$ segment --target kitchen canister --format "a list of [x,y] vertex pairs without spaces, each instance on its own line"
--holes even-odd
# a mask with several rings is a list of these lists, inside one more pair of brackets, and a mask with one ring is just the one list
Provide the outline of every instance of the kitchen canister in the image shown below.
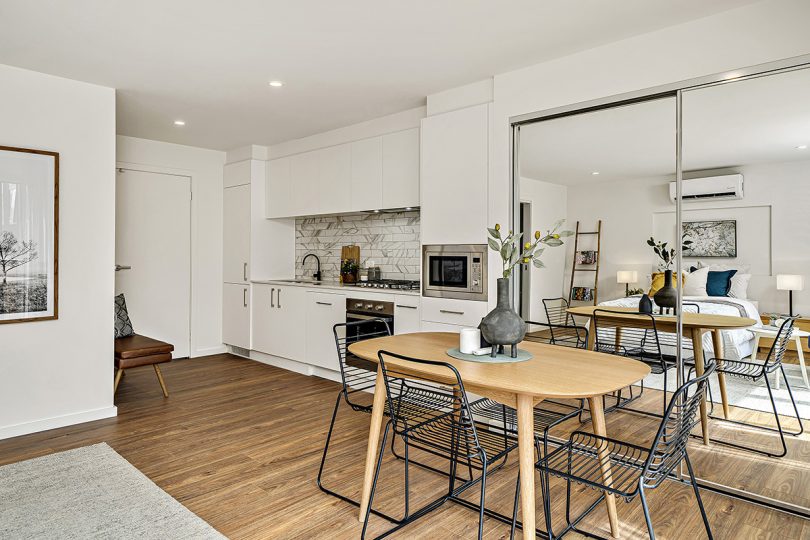
[[460,338],[459,351],[464,354],[472,354],[481,347],[481,331],[477,328],[462,328],[460,332]]

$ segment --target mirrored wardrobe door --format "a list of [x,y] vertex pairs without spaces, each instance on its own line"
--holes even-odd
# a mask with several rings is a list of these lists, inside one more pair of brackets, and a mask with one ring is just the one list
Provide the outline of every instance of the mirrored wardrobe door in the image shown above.
[[711,383],[710,445],[690,444],[690,454],[701,480],[777,504],[807,510],[810,506],[810,437],[802,432],[802,422],[810,418],[810,389],[806,366],[810,320],[810,101],[810,69],[798,69],[682,91],[682,236],[684,241],[683,266],[689,270],[683,291],[685,301],[699,304],[702,312],[741,319],[741,327],[722,330],[714,340],[709,332],[702,341],[706,356],[717,357],[718,370]]

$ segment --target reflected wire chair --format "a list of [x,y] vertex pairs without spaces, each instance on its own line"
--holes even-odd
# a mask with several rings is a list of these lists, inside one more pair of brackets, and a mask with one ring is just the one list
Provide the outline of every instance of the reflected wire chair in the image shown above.
[[[785,434],[796,436],[803,434],[803,425],[791,387],[782,363],[784,355],[792,336],[796,317],[790,317],[783,322],[763,363],[738,360],[715,358],[717,365],[717,372],[745,379],[756,382],[763,381],[767,390],[777,427],[775,428],[712,416],[711,418],[718,420],[761,430],[779,433],[782,449],[780,453],[775,453],[731,442],[714,439],[712,441],[728,446],[761,454],[771,457],[784,457],[787,453]],[[782,375],[799,425],[798,431],[786,431],[782,426],[768,375],[778,371]]]
[[[478,539],[482,538],[485,509],[486,479],[492,465],[518,446],[516,439],[501,433],[491,431],[488,426],[475,420],[459,372],[449,363],[412,358],[380,350],[378,356],[385,383],[390,419],[386,424],[380,446],[361,537],[365,537],[378,480],[387,437],[393,427],[393,436],[405,441],[405,476],[407,485],[410,448],[416,448],[449,461],[449,483],[447,492],[409,515],[401,522],[378,537],[385,537],[438,507],[447,501],[466,502],[459,498],[462,492],[480,482],[480,490]],[[457,469],[460,462],[469,464],[481,474],[458,485]],[[416,377],[408,366],[417,367],[420,374]]]
[[[568,311],[570,306],[568,300],[562,297],[556,298],[547,298],[542,300],[548,323],[547,324],[551,344],[567,345],[570,341],[575,347],[584,348],[587,346],[587,332],[583,335],[580,331],[586,328],[577,325],[573,317]],[[584,336],[585,340],[581,341]]]
[[[649,448],[582,431],[574,431],[567,442],[537,462],[536,466],[541,474],[541,488],[544,492],[543,500],[546,525],[550,538],[557,538],[572,530],[591,537],[598,537],[591,533],[577,529],[577,524],[605,498],[605,492],[623,498],[629,503],[639,495],[650,539],[654,539],[655,535],[646,497],[646,490],[656,489],[684,460],[699,509],[709,540],[713,536],[686,448],[691,430],[699,423],[697,411],[708,385],[708,378],[715,369],[714,361],[709,361],[704,374],[687,382],[676,391],[666,410],[652,443]],[[566,480],[566,529],[558,536],[554,537],[551,527],[550,479],[549,474]],[[570,511],[571,485],[572,481],[600,490],[602,494],[584,513],[572,521]],[[604,478],[604,466],[610,464],[609,481]]]

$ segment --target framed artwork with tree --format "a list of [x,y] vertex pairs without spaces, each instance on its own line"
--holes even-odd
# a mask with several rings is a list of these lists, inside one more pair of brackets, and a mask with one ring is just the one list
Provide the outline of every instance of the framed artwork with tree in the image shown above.
[[58,201],[59,154],[55,152],[0,146],[0,323],[11,323],[58,319]]

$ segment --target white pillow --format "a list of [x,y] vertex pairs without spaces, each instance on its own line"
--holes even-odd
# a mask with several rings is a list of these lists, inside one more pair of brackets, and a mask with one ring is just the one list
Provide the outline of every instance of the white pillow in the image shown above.
[[707,267],[712,271],[722,271],[735,270],[739,273],[745,274],[750,273],[751,265],[749,264],[712,264]]
[[747,299],[747,291],[750,279],[751,279],[751,274],[742,274],[738,272],[731,277],[731,286],[727,296],[740,299]]
[[703,268],[700,268],[686,275],[686,281],[684,287],[684,296],[707,296],[707,291],[706,289],[709,270],[708,266]]

